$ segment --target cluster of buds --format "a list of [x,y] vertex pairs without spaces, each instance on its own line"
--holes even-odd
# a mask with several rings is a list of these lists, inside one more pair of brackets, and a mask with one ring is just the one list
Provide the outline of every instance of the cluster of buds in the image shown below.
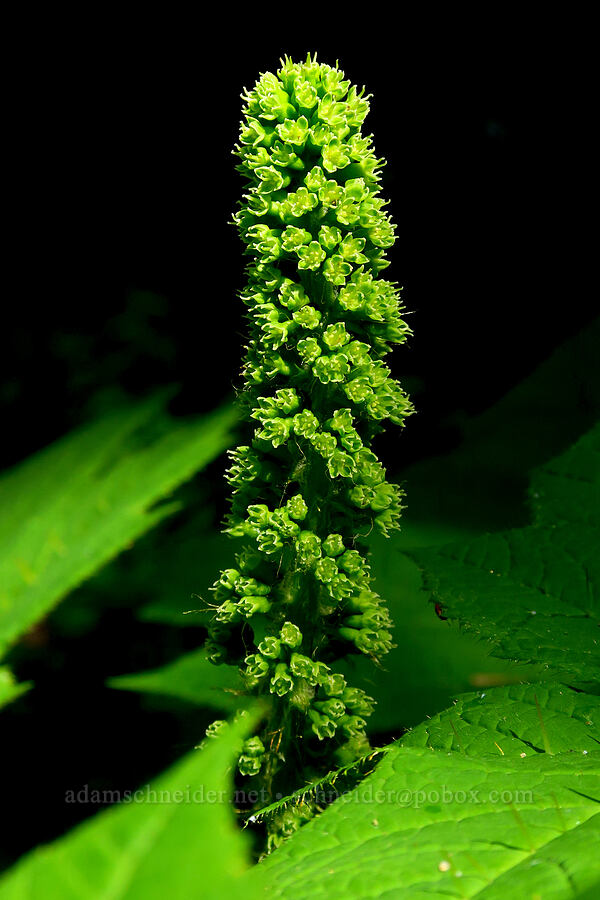
[[207,648],[213,662],[238,665],[249,693],[270,696],[273,712],[262,732],[245,743],[238,764],[243,775],[262,776],[269,784],[292,755],[299,778],[308,758],[328,766],[347,763],[369,751],[364,728],[374,702],[335,671],[336,661],[354,652],[377,660],[393,646],[386,606],[374,590],[363,539],[375,528],[385,535],[398,526],[402,498],[371,447],[385,420],[401,425],[413,407],[383,360],[393,345],[404,342],[411,331],[401,317],[399,293],[394,283],[378,277],[388,264],[385,252],[394,242],[394,228],[378,190],[382,163],[361,128],[369,108],[368,97],[347,81],[339,68],[321,64],[310,57],[301,65],[286,59],[277,74],[265,74],[247,94],[237,154],[248,187],[235,219],[250,262],[242,298],[248,309],[249,339],[243,371],[243,401],[252,430],[247,444],[232,451],[228,477],[234,493],[225,530],[243,543],[234,567],[223,571],[214,588],[215,606]]

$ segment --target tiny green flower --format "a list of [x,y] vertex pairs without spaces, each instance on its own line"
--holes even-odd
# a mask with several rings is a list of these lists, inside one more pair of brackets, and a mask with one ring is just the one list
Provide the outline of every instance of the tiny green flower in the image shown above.
[[334,100],[340,100],[345,97],[350,86],[350,81],[344,80],[343,73],[338,68],[327,68],[322,77],[323,88]]
[[308,121],[304,115],[295,120],[287,120],[283,123],[278,125],[276,129],[282,141],[292,145],[303,146],[307,139],[309,126]]
[[282,245],[287,252],[297,251],[305,244],[310,243],[312,236],[310,232],[305,229],[294,227],[296,226],[287,226],[283,233],[282,240]]
[[338,572],[338,568],[334,560],[329,557],[325,557],[320,559],[315,568],[315,575],[318,580],[324,583],[330,582]]
[[308,191],[306,187],[302,186],[294,193],[288,195],[288,201],[293,216],[299,217],[312,210],[318,203],[318,199],[316,195]]
[[281,643],[286,645],[292,649],[295,649],[299,647],[302,641],[302,634],[299,628],[294,624],[290,622],[285,622],[281,629],[280,636]]
[[332,208],[337,206],[341,201],[344,194],[343,190],[337,182],[333,180],[329,180],[324,184],[319,187],[318,194],[319,201],[327,208]]
[[354,714],[366,717],[372,713],[375,705],[375,701],[359,688],[346,687],[342,694],[342,700],[346,707]]
[[207,737],[214,737],[226,730],[229,724],[224,720],[215,720],[208,726],[205,732]]
[[324,123],[315,123],[311,128],[309,142],[315,148],[323,149],[335,136],[329,127]]
[[339,534],[329,534],[323,543],[323,549],[327,556],[332,557],[339,556],[345,549],[342,536]]
[[333,720],[341,718],[346,712],[346,707],[343,701],[337,698],[332,698],[325,701],[315,701],[312,707],[322,714]]
[[350,161],[348,156],[345,151],[344,146],[341,141],[336,139],[327,144],[323,151],[323,168],[328,172],[332,173],[347,166]]
[[243,753],[250,757],[259,757],[265,753],[265,747],[261,739],[257,736],[253,736],[245,741],[242,748]]
[[252,679],[260,679],[266,676],[269,671],[269,662],[259,654],[252,654],[245,658],[246,665],[245,674]]
[[319,428],[319,422],[315,415],[309,410],[303,410],[303,411],[295,415],[293,421],[294,432],[300,436],[309,438],[316,434]]
[[321,320],[321,313],[312,306],[308,305],[293,313],[293,318],[296,323],[302,327],[310,330],[314,330],[318,327]]
[[264,614],[270,611],[272,605],[266,598],[254,595],[242,597],[238,605],[238,608],[245,618],[249,619],[253,616],[259,613]]
[[306,679],[311,684],[316,684],[313,661],[304,655],[295,652],[291,654],[290,665],[290,669],[294,676],[300,677]]
[[334,285],[344,285],[348,277],[352,271],[352,265],[344,259],[341,255],[336,254],[324,262],[323,273],[324,277]]
[[353,200],[343,200],[337,207],[335,214],[338,222],[346,226],[354,226],[360,221],[360,208]]
[[308,715],[312,724],[311,726],[313,731],[320,740],[324,740],[328,738],[334,738],[336,727],[333,721],[328,717],[319,713],[314,709],[308,709]]
[[343,555],[339,558],[338,565],[351,576],[356,575],[363,572],[365,568],[365,564],[364,557],[357,550],[346,550]]
[[240,573],[237,569],[229,568],[222,571],[218,583],[229,590],[235,589],[236,583],[240,577]]
[[272,443],[273,447],[277,448],[286,442],[289,436],[292,425],[292,419],[286,418],[269,418],[264,423],[264,427],[257,432],[257,437]]
[[319,102],[318,111],[318,115],[319,119],[329,125],[332,129],[336,129],[345,122],[345,104],[335,100],[331,94],[327,93]]
[[281,648],[281,643],[279,639],[273,636],[266,636],[258,646],[259,653],[264,657],[271,659],[276,659],[280,656]]
[[359,735],[363,732],[366,725],[366,721],[362,717],[351,715],[349,716],[344,716],[339,722],[342,733],[349,738]]
[[346,235],[339,248],[339,252],[345,260],[358,264],[363,263],[368,261],[367,257],[361,252],[365,246],[366,238],[353,238],[349,235]]
[[325,251],[317,241],[311,241],[307,247],[303,246],[297,249],[299,261],[299,269],[308,269],[315,270],[319,268],[326,255]]
[[261,193],[271,193],[281,189],[284,185],[285,178],[281,171],[273,166],[266,166],[255,169],[256,173],[260,179],[260,184],[258,188]]
[[266,529],[260,532],[257,538],[257,543],[260,550],[268,556],[275,554],[283,548],[283,544],[277,532],[271,529]]
[[321,167],[319,166],[314,166],[305,177],[304,182],[309,191],[318,193],[327,183],[327,179]]
[[373,396],[373,390],[367,378],[360,376],[353,379],[344,385],[344,391],[350,400],[356,403],[360,403]]
[[310,565],[316,561],[321,556],[321,541],[317,534],[309,531],[303,531],[297,539],[295,545],[297,557],[300,564]]
[[346,356],[342,353],[335,353],[328,356],[322,356],[318,358],[312,368],[313,373],[322,383],[339,382],[343,381],[350,371],[350,365]]
[[314,86],[306,81],[296,86],[295,93],[297,99],[300,107],[307,110],[312,109],[316,104],[318,100],[318,95]]
[[301,494],[297,494],[287,502],[286,507],[290,517],[297,521],[301,521],[305,519],[308,512],[308,507]]
[[323,341],[331,351],[336,350],[344,346],[349,341],[350,337],[343,323],[340,322],[327,326],[323,334]]
[[344,191],[344,198],[358,202],[362,201],[369,196],[369,192],[365,182],[364,178],[355,178],[353,179],[349,179],[345,182]]
[[320,682],[323,692],[330,697],[336,697],[342,695],[347,683],[341,674],[331,672]]
[[328,460],[328,470],[331,477],[335,478],[339,477],[350,478],[355,471],[356,466],[353,457],[347,452],[337,449]]
[[270,691],[280,697],[281,697],[290,692],[294,685],[293,679],[289,673],[288,666],[284,663],[278,663],[275,669],[275,673],[271,679],[270,684]]
[[282,168],[290,168],[295,169],[301,161],[291,145],[276,141],[269,156],[263,148],[259,148],[267,155],[269,161]]
[[335,227],[324,225],[320,227],[319,236],[319,241],[324,248],[328,251],[333,251],[338,245],[342,239],[341,231]]
[[333,435],[325,433],[317,433],[311,440],[312,445],[317,452],[327,460],[337,448],[337,441]]
[[360,310],[364,305],[366,301],[366,297],[359,287],[356,283],[350,282],[344,286],[338,295],[338,301],[343,309],[354,312]]
[[258,757],[252,757],[246,754],[241,754],[238,759],[238,767],[239,771],[242,775],[251,776],[257,775],[260,771],[261,767],[262,759]]
[[321,354],[321,348],[316,338],[310,337],[298,341],[297,350],[303,362],[309,364],[315,361]]
[[288,280],[286,280],[279,290],[279,300],[280,304],[292,312],[296,311],[309,303],[309,300],[302,286]]

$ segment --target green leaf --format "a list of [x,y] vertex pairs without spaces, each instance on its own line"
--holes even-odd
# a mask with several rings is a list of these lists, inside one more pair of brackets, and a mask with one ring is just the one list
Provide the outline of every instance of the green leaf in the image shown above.
[[600,422],[563,455],[541,467],[533,475],[530,487],[530,496],[536,523],[542,525],[552,525],[558,522],[572,522],[600,528]]
[[596,860],[590,858],[590,847],[597,845],[600,832],[600,815],[596,815],[570,832],[561,835],[541,848],[528,859],[523,860],[511,871],[505,873],[476,896],[482,900],[504,900],[508,896],[512,896],[516,884],[523,897],[539,897],[548,898],[575,897],[579,900],[587,898],[597,900],[600,874],[600,868]]
[[562,453],[597,421],[600,414],[600,367],[598,363],[598,347],[600,343],[600,318],[568,340],[531,374],[483,413],[464,421],[458,420],[451,424],[462,431],[462,443],[449,454],[417,462],[403,471],[408,501],[403,531],[423,523],[428,527],[432,523],[458,525],[478,531],[503,529],[527,524],[529,520],[526,493],[530,471]]
[[28,683],[16,683],[14,677],[8,668],[4,667],[0,667],[0,708],[16,699],[28,690],[31,685]]
[[173,510],[174,504],[154,505],[219,454],[228,445],[236,414],[230,405],[198,420],[172,420],[163,412],[165,395],[122,410],[72,433],[0,477],[0,653],[70,591]]
[[[538,673],[532,669],[490,658],[490,648],[463,630],[459,630],[432,614],[431,606],[427,605],[428,593],[423,589],[421,575],[417,565],[399,550],[406,539],[401,535],[388,541],[378,540],[373,546],[372,563],[376,588],[386,600],[394,623],[392,630],[395,646],[377,668],[357,656],[349,658],[338,667],[351,684],[362,688],[378,702],[369,721],[369,732],[401,732],[402,728],[418,724],[426,716],[444,709],[457,694],[475,688],[534,679]],[[422,529],[421,538],[425,541],[425,533]]]
[[481,692],[465,694],[459,697],[452,708],[430,718],[404,736],[401,741],[403,746],[427,747],[439,750],[457,750],[471,756],[514,756],[533,755],[548,750],[554,753],[578,751],[586,755],[600,755],[600,697],[576,691],[562,684],[549,682],[542,684],[519,684],[494,688]]
[[[598,627],[600,612],[600,529],[593,525],[597,516],[598,438],[600,432],[597,428],[562,457],[545,467],[533,480],[540,520],[546,523],[548,515],[557,516],[559,524],[544,524],[481,537],[466,543],[419,550],[409,554],[425,572],[424,585],[449,618],[458,620],[465,629],[489,641],[494,655],[524,662],[541,663],[564,678],[594,682],[600,678],[600,634]],[[575,502],[571,503],[567,483],[574,490]]]
[[425,571],[425,585],[450,619],[457,619],[466,630],[489,641],[494,655],[529,663],[543,663],[565,678],[595,681],[600,677],[600,663],[598,621],[600,594],[600,535],[596,531],[575,526],[558,526],[554,529],[528,528],[482,537],[465,545],[451,545],[436,549],[418,551],[413,556]]
[[[253,713],[210,740],[204,750],[192,752],[147,789],[141,788],[142,800],[121,805],[98,815],[53,844],[40,848],[24,858],[0,880],[0,900],[121,900],[152,900],[166,897],[182,900],[192,897],[216,900],[239,894],[242,883],[240,878],[249,865],[249,841],[235,826],[229,800],[231,789],[231,768],[243,740],[257,720]],[[255,896],[250,887],[244,887],[244,896],[251,900]]]
[[211,588],[220,569],[230,564],[236,543],[214,529],[218,516],[206,497],[202,483],[185,492],[182,498],[185,508],[140,537],[132,548],[111,562],[72,593],[52,614],[52,630],[63,634],[76,635],[82,631],[91,631],[105,609],[131,608],[139,620],[173,626],[198,628],[207,626],[214,614]]
[[[600,878],[600,861],[588,848],[600,840],[600,699],[555,682],[503,686],[459,697],[454,707],[421,724],[388,750],[378,768],[353,793],[342,797],[268,858],[252,875],[270,896],[300,900],[305,897],[357,898],[520,897],[568,898],[591,891]],[[598,676],[596,585],[600,582],[597,529],[591,526],[594,497],[590,486],[598,475],[589,436],[559,460],[544,467],[544,492],[539,491],[539,508],[549,508],[561,524],[534,526],[409,553],[425,567],[427,584],[447,615],[457,618],[504,657],[542,663],[552,670],[594,681]],[[565,483],[586,484],[575,505],[569,505]]]
[[450,896],[486,898],[543,896],[544,900],[571,898],[596,883],[600,875],[600,859],[588,850],[600,840],[600,764],[593,758],[573,754],[475,758],[458,753],[394,745],[371,776],[303,828],[254,870],[248,882],[261,886],[264,896],[297,900],[326,897],[333,900],[446,898]]
[[[369,723],[371,731],[391,731],[420,722],[426,715],[443,709],[456,694],[469,689],[547,677],[539,666],[527,668],[524,663],[500,662],[489,656],[493,646],[477,639],[478,633],[458,629],[432,615],[424,602],[430,594],[424,587],[414,565],[404,554],[419,548],[468,541],[479,536],[482,530],[527,521],[526,492],[528,470],[561,450],[591,424],[599,406],[600,387],[595,362],[600,331],[600,320],[568,341],[527,378],[484,413],[465,422],[463,442],[450,454],[416,463],[403,472],[408,499],[401,532],[387,541],[374,541],[372,565],[377,589],[387,602],[394,622],[394,640],[397,645],[375,672],[359,658],[348,661],[349,678],[379,701]],[[591,484],[567,476],[562,480],[573,489],[573,521]],[[555,472],[554,463],[546,463],[531,487],[542,495],[541,474],[546,483]],[[589,506],[600,510],[597,484]],[[588,454],[588,474],[597,457]]]
[[236,693],[242,690],[243,685],[237,668],[225,665],[216,666],[207,659],[203,650],[198,650],[187,654],[163,667],[134,674],[122,675],[110,678],[107,683],[111,687],[124,690],[138,691],[169,696],[203,706],[225,711],[233,711],[240,706],[240,696]]

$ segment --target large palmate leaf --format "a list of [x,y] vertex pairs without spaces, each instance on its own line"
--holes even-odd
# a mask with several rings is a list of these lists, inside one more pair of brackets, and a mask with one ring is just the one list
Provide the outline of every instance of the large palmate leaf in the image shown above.
[[237,668],[225,665],[216,666],[209,661],[202,649],[184,655],[175,661],[157,669],[137,673],[118,676],[109,679],[108,684],[113,688],[164,695],[219,710],[230,711],[235,710],[240,704],[240,693],[243,687],[242,679]]
[[600,697],[577,691],[559,683],[548,682],[540,684],[521,684],[492,688],[486,691],[461,695],[453,707],[432,717],[405,735],[401,742],[403,746],[427,747],[439,750],[457,750],[468,755],[526,756],[541,753],[581,752],[585,755],[600,755]]
[[220,453],[228,444],[236,413],[230,405],[195,421],[170,419],[164,412],[164,396],[118,411],[69,435],[0,477],[0,652],[47,612],[58,600],[173,510],[174,505],[153,506]]
[[387,753],[373,774],[305,827],[252,872],[251,882],[260,884],[264,896],[294,900],[327,897],[331,900],[402,900],[429,900],[451,896],[486,898],[542,896],[546,900],[574,897],[600,880],[600,860],[588,850],[600,837],[600,762],[583,754],[501,756],[474,757],[459,753],[396,745]]
[[463,627],[490,641],[494,655],[520,661],[542,663],[568,680],[597,681],[600,675],[600,533],[597,502],[600,479],[600,427],[596,427],[563,456],[543,468],[533,478],[533,497],[539,525],[485,536],[465,543],[420,550],[411,554],[423,570],[425,586],[450,619],[457,619]]
[[[244,835],[236,828],[229,804],[232,765],[242,740],[249,732],[257,717],[253,714],[224,731],[203,750],[193,752],[146,789],[140,789],[141,800],[103,812],[53,844],[39,849],[24,858],[0,880],[0,900],[152,900],[167,897],[183,900],[193,897],[215,900],[238,895],[241,885],[240,877],[249,866],[249,847]],[[251,887],[244,886],[244,897],[254,898]]]

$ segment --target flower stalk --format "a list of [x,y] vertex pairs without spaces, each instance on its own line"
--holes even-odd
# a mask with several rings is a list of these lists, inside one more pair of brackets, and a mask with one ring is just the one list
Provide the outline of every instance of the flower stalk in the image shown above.
[[[244,361],[242,402],[251,431],[249,442],[232,452],[228,478],[233,490],[226,531],[243,542],[234,566],[222,572],[214,588],[216,605],[207,646],[211,661],[239,666],[249,693],[269,697],[271,713],[261,732],[245,742],[239,761],[240,773],[258,782],[270,800],[290,792],[311,777],[361,757],[370,751],[365,729],[374,702],[336,671],[336,662],[350,654],[363,654],[377,661],[392,647],[389,613],[373,587],[364,538],[375,528],[385,535],[398,527],[402,498],[371,447],[386,420],[401,426],[413,408],[384,361],[391,347],[409,336],[395,284],[379,277],[388,264],[385,253],[395,243],[394,229],[378,187],[383,160],[376,158],[371,139],[360,131],[369,108],[368,97],[345,79],[343,72],[309,57],[300,65],[286,58],[277,74],[263,74],[253,89],[243,95],[245,106],[237,154],[247,188],[234,219],[250,260],[242,299],[248,310],[249,340]],[[278,822],[272,843],[297,826],[300,816],[292,812]]]

